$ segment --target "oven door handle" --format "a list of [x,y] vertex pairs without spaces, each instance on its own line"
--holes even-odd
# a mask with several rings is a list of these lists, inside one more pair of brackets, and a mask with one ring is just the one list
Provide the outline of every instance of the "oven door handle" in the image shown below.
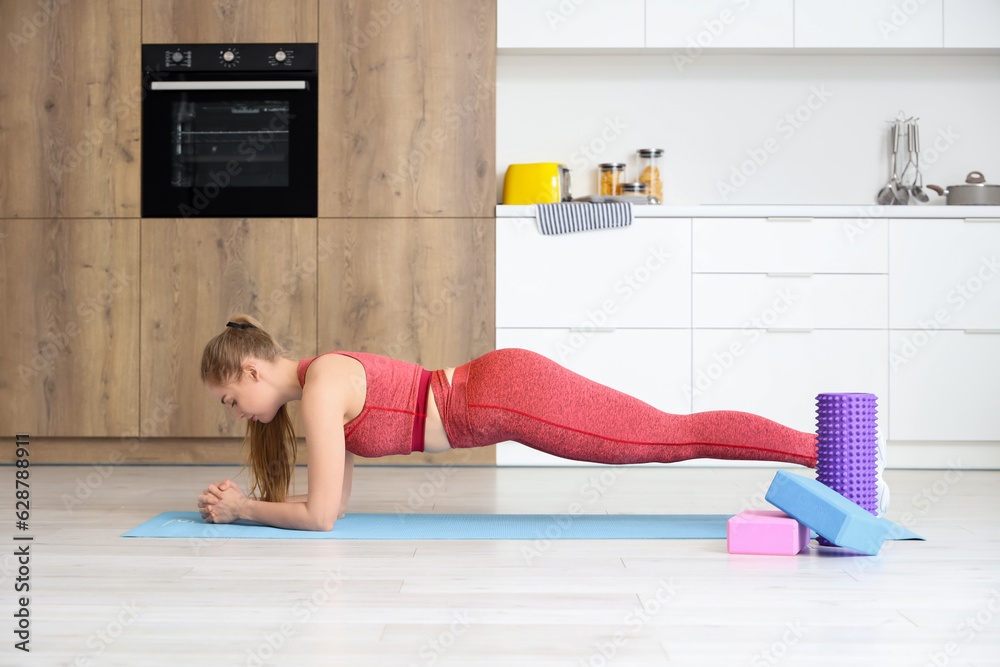
[[202,91],[225,90],[294,90],[299,89],[303,90],[307,88],[307,82],[303,80],[275,81],[251,80],[253,81],[157,81],[151,82],[151,91]]

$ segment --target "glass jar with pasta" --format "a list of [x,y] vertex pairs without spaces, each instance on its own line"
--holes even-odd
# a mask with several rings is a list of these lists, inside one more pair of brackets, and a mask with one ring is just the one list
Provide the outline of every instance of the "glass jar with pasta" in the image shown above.
[[620,184],[624,181],[625,163],[603,163],[599,165],[599,195],[615,195],[619,194]]
[[655,198],[655,202],[651,201],[651,203],[663,203],[663,186],[661,173],[659,164],[659,160],[663,153],[663,149],[655,148],[650,149],[638,149],[639,174],[638,181],[643,182],[648,184],[648,193],[651,198]]

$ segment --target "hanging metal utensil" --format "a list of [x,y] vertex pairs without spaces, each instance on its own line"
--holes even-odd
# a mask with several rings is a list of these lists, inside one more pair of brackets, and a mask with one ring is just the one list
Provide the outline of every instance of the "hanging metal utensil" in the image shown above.
[[898,162],[899,141],[899,137],[902,121],[901,119],[897,119],[894,125],[894,130],[893,135],[894,139],[893,168],[893,174],[892,189],[895,202],[893,203],[902,205],[907,203],[909,198],[908,190],[903,186],[896,172],[896,166]]
[[925,203],[929,201],[930,197],[923,189],[923,182],[922,173],[920,167],[919,126],[914,122],[912,127],[914,151],[916,156],[916,168],[915,183],[910,187],[910,192],[914,199],[921,203]]
[[894,123],[890,135],[890,142],[891,150],[890,154],[891,166],[891,174],[890,179],[877,195],[877,203],[880,205],[891,205],[896,203],[893,185],[896,179],[896,155],[895,148],[898,142],[898,124]]

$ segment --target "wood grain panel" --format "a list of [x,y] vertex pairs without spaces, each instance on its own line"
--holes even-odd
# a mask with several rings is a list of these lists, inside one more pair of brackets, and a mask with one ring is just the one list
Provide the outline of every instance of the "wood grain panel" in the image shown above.
[[496,200],[495,152],[496,0],[436,0],[429,2],[394,0],[320,0],[320,182],[324,184],[319,200],[319,217],[491,217]]
[[168,43],[172,42],[195,43],[257,42],[263,43],[284,42],[317,42],[317,0],[143,0],[142,39],[144,43]]
[[141,109],[140,56],[140,0],[89,0],[85,2],[62,2],[27,0],[0,1],[0,26],[4,27],[6,45],[0,63],[0,156],[0,217],[138,217],[140,196],[139,145]]
[[0,347],[0,434],[5,437],[16,432],[42,436],[111,436],[136,435],[138,424],[139,220],[61,220],[22,219],[0,221],[0,329],[3,343]]
[[[229,316],[240,311],[255,316],[289,353],[300,358],[316,354],[316,219],[146,219],[142,223],[141,427],[142,437],[159,436],[190,437],[242,436],[245,426],[211,398],[199,379],[202,350],[210,338],[222,331]],[[289,404],[290,413],[301,432],[297,401]]]
[[[319,244],[330,248],[331,260],[318,263],[318,351],[343,350],[369,352],[417,363],[429,369],[461,365],[495,347],[494,282],[495,219],[319,219]],[[495,447],[475,449],[474,459],[466,459],[469,453],[458,450],[441,455],[419,454],[378,459],[386,462],[425,463],[451,459],[491,464],[495,462]]]

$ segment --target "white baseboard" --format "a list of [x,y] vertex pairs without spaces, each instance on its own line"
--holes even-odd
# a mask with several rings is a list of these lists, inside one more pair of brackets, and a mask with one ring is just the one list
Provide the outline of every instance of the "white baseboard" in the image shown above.
[[[936,441],[889,441],[886,450],[886,469],[1000,469],[1000,442],[990,441],[970,441],[958,442]],[[575,461],[557,457],[514,442],[505,442],[497,445],[496,466],[599,466],[604,464]],[[668,464],[650,463],[633,465],[650,466],[740,468],[795,468],[800,466],[770,462],[717,460],[713,459],[695,459]]]

